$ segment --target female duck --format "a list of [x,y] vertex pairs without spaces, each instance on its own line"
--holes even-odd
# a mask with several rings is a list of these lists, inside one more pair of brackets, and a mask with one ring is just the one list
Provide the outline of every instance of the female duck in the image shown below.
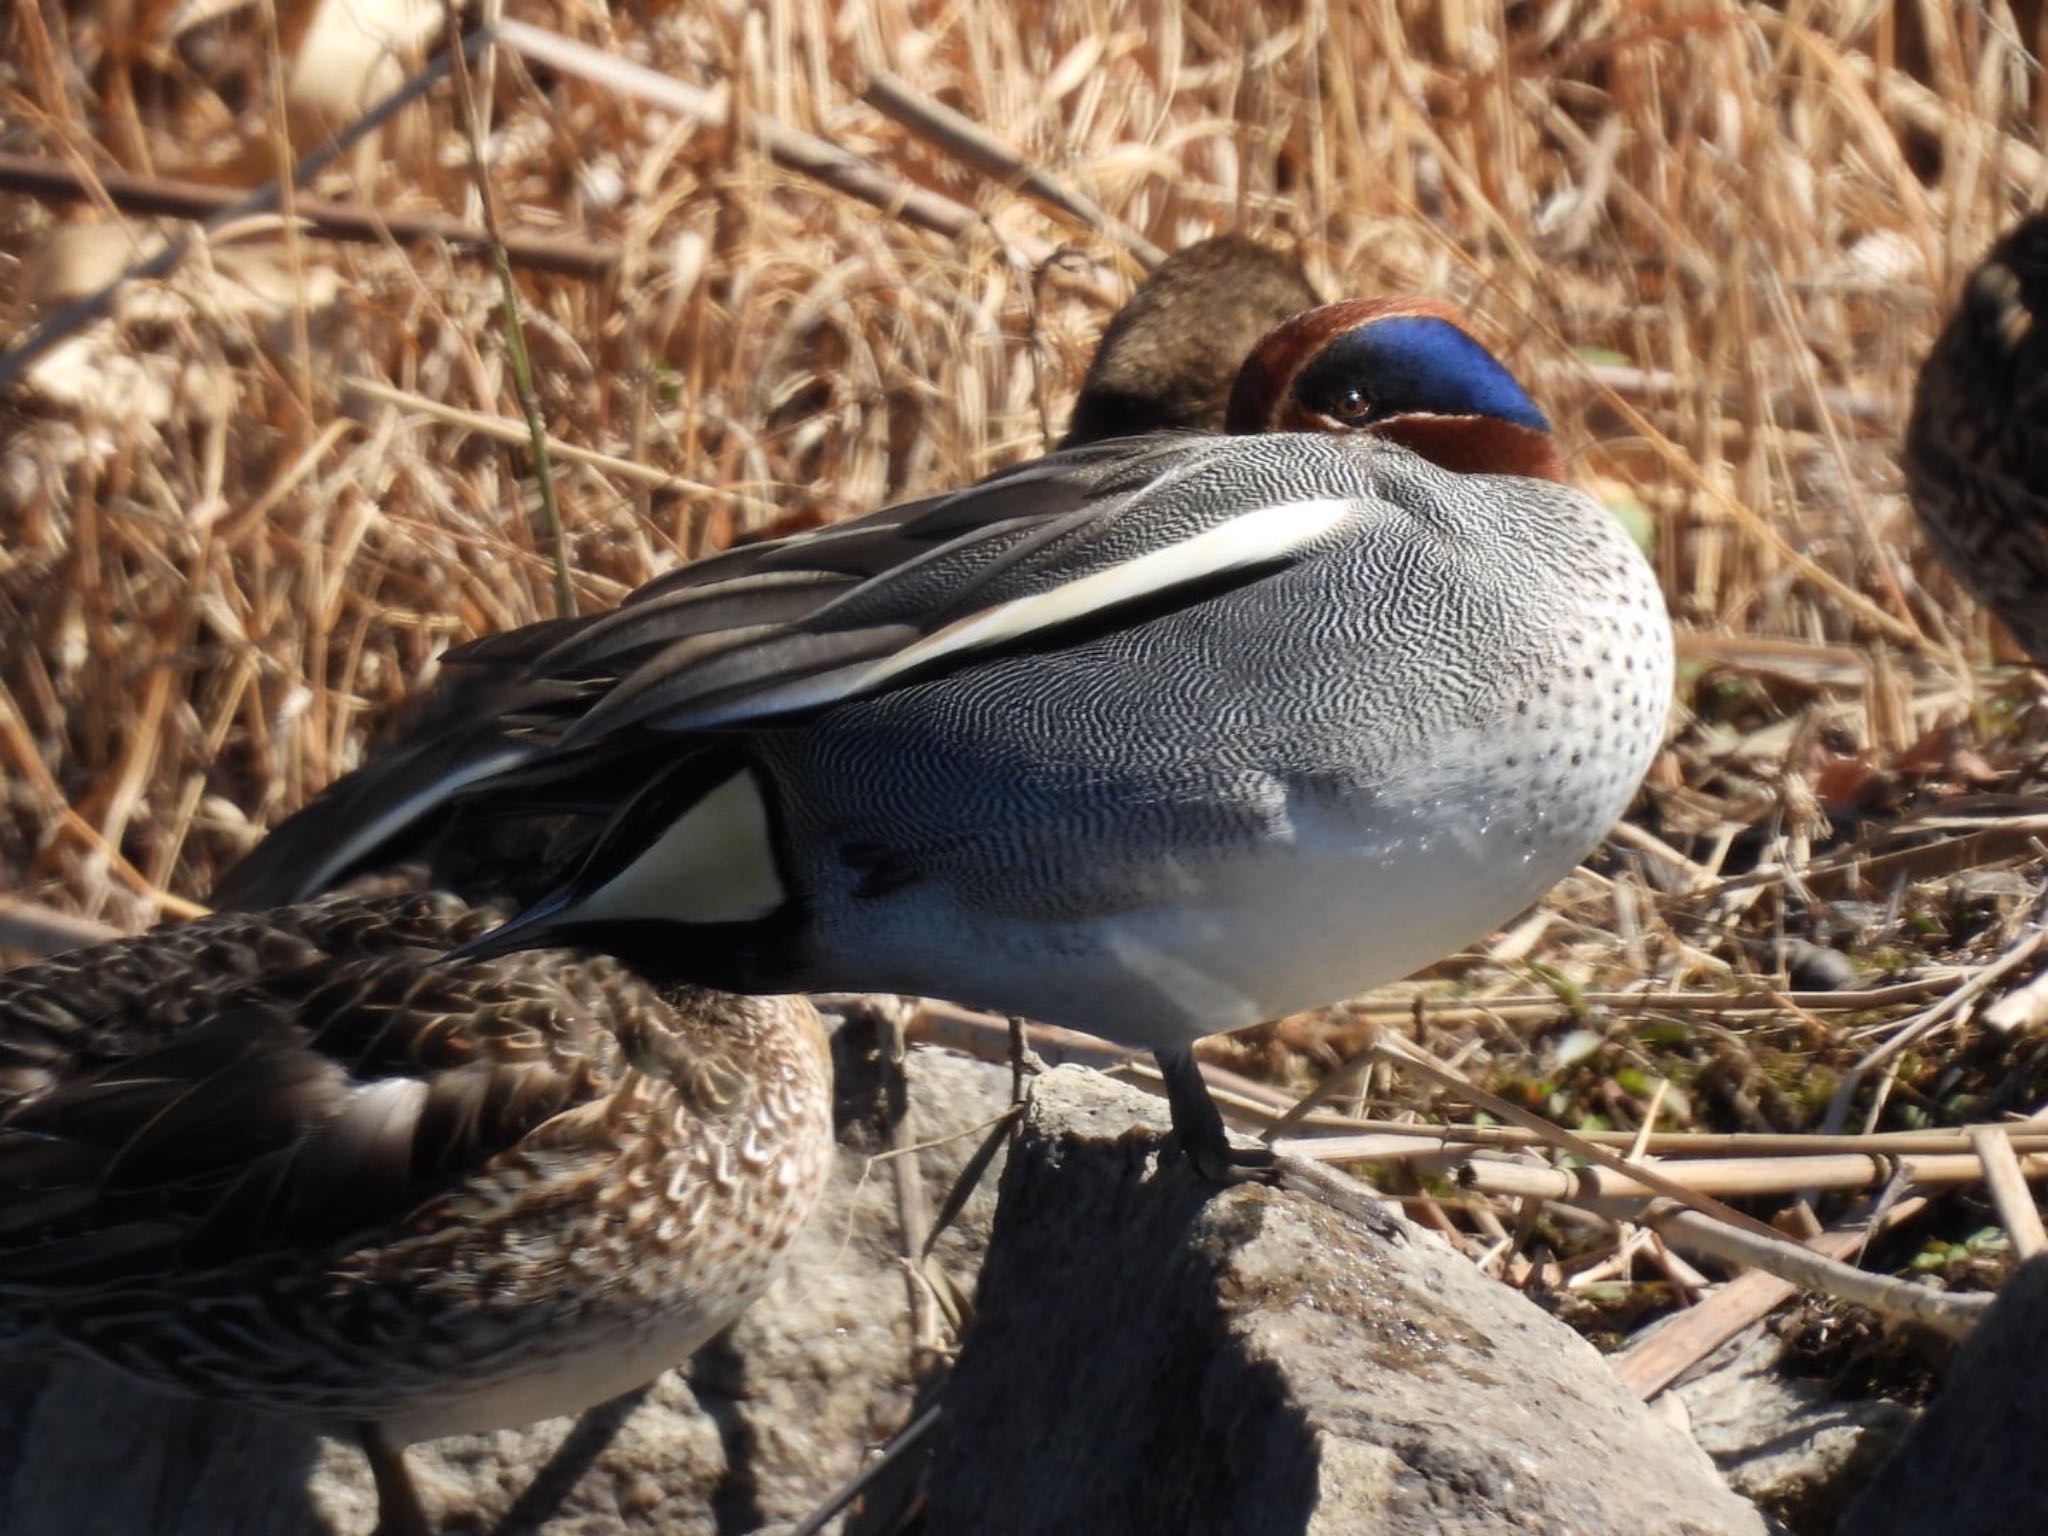
[[258,915],[219,915],[0,974],[0,1346],[84,1354],[163,1387],[250,1405],[361,1439],[379,1484],[380,1534],[415,1536],[427,1527],[399,1451],[409,1441],[529,1422],[607,1400],[678,1362],[754,1300],[821,1191],[832,1149],[828,1062],[817,1017],[803,998],[753,999],[648,987],[613,961],[537,954],[451,965],[446,949],[487,932],[493,919],[446,896],[332,900]]
[[2040,323],[2048,310],[2048,215],[2038,215],[2010,230],[1972,275],[1959,305],[1922,367],[1905,440],[1904,469],[1910,499],[1937,552],[1962,584],[2004,622],[2036,665],[2048,666],[2048,333]]
[[1106,328],[1085,377],[1061,448],[1160,430],[1222,430],[1232,384],[1241,365],[1263,337],[1280,322],[1321,302],[1296,260],[1238,234],[1224,234],[1200,241],[1170,256],[1146,278]]
[[[1233,1160],[1188,1052],[1194,1039],[1344,998],[1415,969],[1499,925],[1576,864],[1623,809],[1660,741],[1672,669],[1668,621],[1652,574],[1620,526],[1563,480],[1546,419],[1451,311],[1429,303],[1349,302],[1283,323],[1245,364],[1229,403],[1230,436],[1167,434],[1095,444],[1020,466],[960,492],[696,563],[647,586],[611,614],[499,636],[461,654],[507,701],[489,765],[424,777],[417,762],[371,763],[349,788],[356,826],[406,827],[468,802],[496,811],[597,813],[551,889],[471,952],[560,943],[607,950],[664,973],[742,989],[880,990],[929,994],[1079,1028],[1156,1051],[1169,1077],[1177,1125],[1198,1166],[1220,1178]],[[325,815],[309,832],[346,865],[351,822]]]

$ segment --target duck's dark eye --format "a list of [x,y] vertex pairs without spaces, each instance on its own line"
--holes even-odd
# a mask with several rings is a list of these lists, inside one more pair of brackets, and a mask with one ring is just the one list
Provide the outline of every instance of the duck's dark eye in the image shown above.
[[1296,390],[1297,399],[1312,413],[1348,427],[1360,427],[1380,418],[1385,413],[1363,387],[1338,380],[1304,379]]

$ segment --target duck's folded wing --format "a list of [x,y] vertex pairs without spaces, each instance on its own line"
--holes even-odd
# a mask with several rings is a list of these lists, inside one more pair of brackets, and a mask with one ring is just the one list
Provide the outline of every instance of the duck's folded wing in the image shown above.
[[[661,577],[608,614],[509,633],[450,654],[453,667],[486,674],[488,711],[452,712],[438,737],[373,760],[272,835],[287,840],[261,860],[286,880],[228,879],[222,893],[246,905],[289,889],[293,870],[315,872],[324,883],[434,826],[457,804],[519,814],[578,808],[603,816],[639,786],[637,776],[616,771],[620,755],[688,751],[676,737],[776,722],[1021,648],[1068,644],[1182,606],[1295,561],[1357,511],[1358,475],[1340,446],[1319,438],[1226,439],[1170,434],[1095,445],[1024,464],[968,488],[797,537],[732,551]],[[592,783],[606,788],[600,803],[582,804]]]
[[427,698],[398,739],[362,767],[339,778],[271,832],[216,882],[209,899],[216,909],[258,911],[311,899],[365,870],[425,856],[464,788],[490,775],[509,771],[534,758],[539,744],[521,735],[513,723],[533,711],[557,707],[567,689],[558,684],[529,685],[509,666],[470,669],[450,677]]
[[[1197,601],[1299,559],[1358,511],[1355,488],[1341,472],[1324,484],[1312,476],[1290,478],[1271,444],[1180,436],[1108,444],[1076,456],[1057,456],[1026,472],[926,504],[915,518],[898,522],[891,536],[922,551],[876,570],[797,620],[745,629],[675,626],[659,598],[645,606],[635,601],[589,626],[559,636],[529,664],[528,683],[595,686],[557,711],[560,745],[575,750],[606,740],[634,741],[638,727],[670,735],[769,722],[874,693],[1015,649],[1070,643]],[[1330,451],[1321,439],[1306,451],[1312,460]],[[1085,467],[1061,470],[1061,459],[1078,458]]]
[[[955,540],[988,543],[968,560],[996,560],[1011,541],[1009,526],[1039,524],[1084,504],[1101,476],[1127,456],[1112,445],[1080,450],[1001,471],[968,490],[899,505],[861,519],[775,541],[744,546],[692,563],[640,587],[615,611],[580,619],[547,621],[488,637],[449,651],[443,679],[392,744],[328,787],[273,831],[215,884],[210,900],[220,909],[259,910],[309,899],[363,871],[430,854],[464,794],[486,779],[519,787],[519,810],[552,808],[534,785],[560,776],[535,765],[560,735],[627,672],[690,641],[705,655],[798,625],[839,599]],[[574,809],[575,790],[561,790],[567,809]]]
[[266,1252],[339,1244],[392,1227],[546,1125],[592,1101],[620,1069],[615,1040],[588,1025],[571,990],[539,964],[446,965],[445,948],[488,927],[487,917],[447,898],[408,897],[378,902],[337,901],[255,917],[223,915],[0,976],[0,1054],[9,1066],[0,1103],[0,1296],[48,1299],[121,1280],[258,1262]]

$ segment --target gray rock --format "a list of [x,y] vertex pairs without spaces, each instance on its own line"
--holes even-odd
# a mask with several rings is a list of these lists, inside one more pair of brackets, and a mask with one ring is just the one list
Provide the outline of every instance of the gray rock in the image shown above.
[[1916,1417],[1913,1407],[1881,1397],[1842,1399],[1824,1383],[1788,1376],[1781,1368],[1785,1346],[1774,1336],[1753,1336],[1732,1341],[1670,1391],[1683,1404],[1694,1440],[1713,1460],[1732,1488],[1800,1531],[1833,1531],[1843,1510]]
[[1724,1487],[1701,1452],[1621,1388],[1589,1344],[1418,1229],[1393,1242],[1298,1194],[1248,1186],[1220,1194],[1156,1155],[1159,1102],[1094,1074],[1065,1067],[1043,1077],[1005,1177],[976,1317],[944,1396],[930,1477],[925,1536],[1125,1535],[1572,1532],[1578,1536],[1764,1532],[1762,1517]]
[[[925,1535],[1418,1532],[1749,1533],[1764,1529],[1681,1436],[1652,1421],[1579,1339],[1422,1233],[1394,1243],[1302,1196],[1250,1188],[1220,1194],[1158,1159],[1159,1102],[1088,1072],[1063,1068],[1044,1077],[1017,1168],[1004,1176],[996,1248],[938,1432],[850,1529],[887,1530],[907,1478],[928,1479]],[[914,1382],[893,1163],[874,1163],[872,1121],[901,1109],[884,1078],[842,1053],[849,1131],[839,1176],[772,1293],[729,1333],[632,1403],[584,1418],[416,1447],[411,1455],[430,1502],[469,1528],[570,1536],[708,1536],[788,1529],[911,1413]],[[303,1536],[367,1532],[375,1513],[367,1474],[355,1450],[231,1408],[156,1395],[87,1365],[64,1362],[0,1371],[0,1529],[8,1536]],[[942,1053],[914,1052],[909,1066],[910,1138],[934,1208],[1008,1100],[1008,1072]],[[993,1169],[937,1252],[953,1281],[971,1291],[997,1204]]]
[[[482,1530],[573,1536],[723,1536],[801,1519],[907,1417],[914,1388],[893,1170],[870,1159],[877,1146],[868,1110],[888,1095],[871,1062],[855,1060],[846,1031],[840,1040],[843,1147],[837,1177],[771,1292],[733,1328],[632,1403],[501,1433],[431,1442],[408,1453],[428,1504]],[[156,1393],[87,1362],[0,1364],[0,1533],[18,1536],[289,1536],[369,1532],[376,1508],[367,1469],[356,1449],[243,1410]],[[1008,1071],[940,1052],[914,1052],[909,1065],[912,1141],[935,1205],[1010,1099]],[[995,1205],[992,1173],[938,1249],[939,1260],[969,1290]]]
[[1838,1529],[1841,1536],[2033,1536],[2048,1527],[2048,1383],[2048,1255],[2024,1263],[2006,1283],[1996,1303],[1958,1352],[1939,1395],[1849,1510]]

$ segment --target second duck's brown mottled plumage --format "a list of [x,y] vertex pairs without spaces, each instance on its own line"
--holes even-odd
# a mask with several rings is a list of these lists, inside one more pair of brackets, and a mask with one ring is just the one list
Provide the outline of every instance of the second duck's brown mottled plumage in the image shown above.
[[1257,343],[1283,319],[1321,303],[1297,261],[1245,237],[1229,233],[1204,240],[1173,254],[1145,280],[1107,327],[1086,376],[1061,448],[1162,429],[1222,430],[1231,387],[1238,370]]
[[693,989],[655,990],[616,962],[546,953],[451,964],[444,951],[489,929],[495,917],[442,895],[328,901],[261,914],[222,914],[0,975],[0,1345],[89,1355],[156,1384],[362,1434],[379,1473],[388,1531],[417,1524],[391,1448],[418,1439],[524,1423],[607,1400],[677,1362],[757,1297],[821,1190],[832,1152],[829,1070],[818,1017],[803,998],[752,999]]
[[1904,468],[1910,499],[1937,552],[1962,584],[2001,619],[2036,664],[2048,667],[2048,215],[2036,215],[2007,232],[1976,270],[1920,373],[1905,441]]

